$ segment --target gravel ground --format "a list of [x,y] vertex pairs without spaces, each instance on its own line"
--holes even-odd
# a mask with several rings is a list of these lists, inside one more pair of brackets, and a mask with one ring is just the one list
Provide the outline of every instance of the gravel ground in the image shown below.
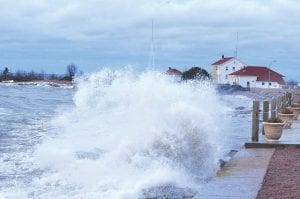
[[283,149],[276,149],[270,161],[267,172],[264,179],[263,184],[259,192],[258,191],[257,199],[300,199],[300,148],[285,148]]

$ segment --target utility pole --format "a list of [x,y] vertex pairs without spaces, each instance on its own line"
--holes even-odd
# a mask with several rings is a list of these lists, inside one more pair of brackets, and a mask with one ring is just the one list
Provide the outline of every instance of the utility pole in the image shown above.
[[152,27],[151,42],[150,57],[150,66],[153,70],[154,68],[154,22],[152,18]]
[[276,62],[276,60],[272,60],[269,64],[268,73],[269,77],[268,88],[270,87],[270,84],[271,82],[270,78],[271,74],[270,76],[271,65]]
[[237,31],[236,36],[236,42],[234,54],[234,57],[237,58],[238,54],[238,49],[239,35]]

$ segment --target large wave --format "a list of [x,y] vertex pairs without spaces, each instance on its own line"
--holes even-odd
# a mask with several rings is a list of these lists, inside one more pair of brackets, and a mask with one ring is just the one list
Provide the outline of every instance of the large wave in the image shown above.
[[153,190],[153,187],[170,186],[193,188],[200,186],[203,181],[213,176],[219,168],[219,160],[224,154],[225,141],[222,135],[226,128],[226,120],[224,116],[228,110],[220,101],[213,86],[208,82],[189,81],[185,82],[177,82],[170,76],[154,71],[148,71],[138,75],[129,70],[104,70],[79,80],[77,91],[74,97],[74,108],[68,112],[63,113],[53,120],[55,131],[48,135],[37,148],[32,161],[35,167],[43,171],[41,175],[33,180],[26,191],[31,197],[44,198],[140,198],[145,192]]

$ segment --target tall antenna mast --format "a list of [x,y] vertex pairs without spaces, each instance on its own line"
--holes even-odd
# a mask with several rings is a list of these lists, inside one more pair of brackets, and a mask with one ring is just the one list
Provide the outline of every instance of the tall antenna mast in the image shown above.
[[151,40],[151,44],[150,59],[150,66],[153,70],[154,66],[154,22],[152,18],[152,31]]
[[237,58],[238,54],[238,48],[239,36],[237,31],[236,38],[236,44],[234,53],[234,57]]
[[153,31],[154,27],[154,22],[152,18],[152,43],[154,39],[153,34],[154,36],[154,29]]

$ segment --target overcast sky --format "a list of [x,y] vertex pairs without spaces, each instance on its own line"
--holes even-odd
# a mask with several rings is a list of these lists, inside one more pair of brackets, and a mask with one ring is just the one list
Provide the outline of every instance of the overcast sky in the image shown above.
[[138,0],[0,0],[0,70],[6,66],[13,70],[34,70],[39,71],[43,69],[48,73],[64,73],[68,63],[75,63],[82,70],[86,72],[92,72],[104,67],[120,68],[127,65],[131,65],[138,70],[142,70],[149,66],[149,61],[151,41],[151,21],[154,20],[155,67],[163,71],[169,66],[173,66],[183,70],[193,66],[199,66],[210,70],[210,64],[220,58],[222,54],[233,57],[236,44],[237,31],[239,36],[238,49],[238,58],[249,65],[269,65],[289,79],[295,79],[300,80],[300,1],[294,0]]

